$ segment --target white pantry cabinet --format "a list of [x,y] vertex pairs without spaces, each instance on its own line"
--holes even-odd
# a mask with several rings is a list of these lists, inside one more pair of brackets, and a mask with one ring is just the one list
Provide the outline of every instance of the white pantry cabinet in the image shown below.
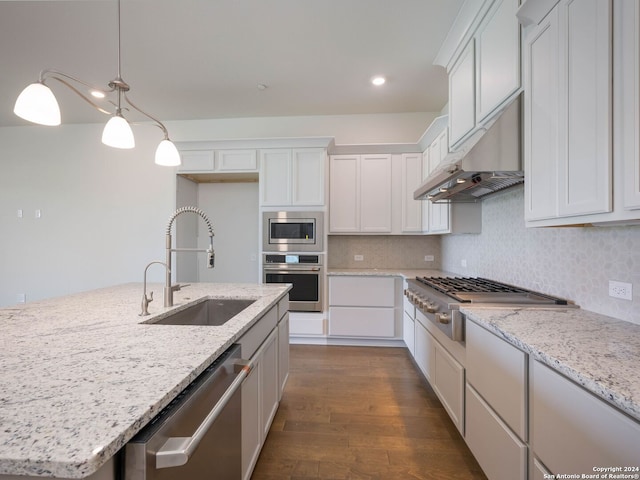
[[612,208],[612,163],[613,159],[612,136],[612,0],[561,0],[539,25],[527,32],[525,47],[525,126],[525,158],[526,220],[530,222],[540,219],[569,217],[610,212]]
[[329,233],[392,233],[392,166],[391,155],[387,154],[369,155],[333,155],[330,159]]
[[439,63],[446,67],[449,75],[449,150],[455,151],[471,133],[482,127],[483,123],[487,120],[512,98],[521,87],[520,41],[520,28],[515,14],[519,6],[519,0],[488,0],[481,3],[470,25],[466,28],[452,57]]
[[[569,473],[579,475],[594,474],[593,467],[639,467],[640,424],[615,408],[540,362],[531,361],[531,445],[534,455],[552,474]],[[627,472],[632,475],[639,472]]]
[[260,206],[323,206],[325,202],[325,178],[326,150],[318,148],[300,148],[296,149],[266,149],[260,150],[260,176],[259,180],[260,200]]

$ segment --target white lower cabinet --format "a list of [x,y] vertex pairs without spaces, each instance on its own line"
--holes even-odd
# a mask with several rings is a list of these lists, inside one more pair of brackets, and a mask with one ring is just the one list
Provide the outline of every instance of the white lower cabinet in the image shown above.
[[531,445],[534,455],[555,475],[563,474],[594,475],[594,467],[639,467],[640,451],[640,424],[560,374],[537,361],[531,361]]
[[240,339],[243,358],[249,358],[252,365],[251,371],[242,384],[242,479],[246,480],[250,478],[277,410],[288,375],[289,357],[288,314],[288,299],[283,299],[278,306],[274,307],[246,333]]
[[[448,343],[451,348],[457,348],[459,354],[463,347],[444,336],[420,311],[416,309],[414,324],[415,351],[414,359],[418,367],[433,388],[453,422],[460,432],[464,433],[464,390],[465,372],[464,365],[457,360],[454,356],[440,341]],[[435,335],[442,337],[439,342]]]
[[527,480],[527,445],[520,440],[504,423],[494,411],[468,383],[466,389],[466,416],[465,439],[476,459],[487,476],[491,480]]
[[329,276],[329,336],[372,338],[401,338],[400,330],[402,323],[402,305],[396,300],[400,295],[400,278],[384,276]]
[[404,309],[403,314],[403,330],[402,328],[404,342],[413,357],[415,354],[415,306],[409,302],[405,296],[403,302]]

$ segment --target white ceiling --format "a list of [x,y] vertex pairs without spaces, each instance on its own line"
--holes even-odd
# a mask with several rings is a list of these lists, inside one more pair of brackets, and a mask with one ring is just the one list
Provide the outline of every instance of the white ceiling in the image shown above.
[[[380,113],[440,111],[447,101],[447,85],[445,69],[431,64],[464,0],[122,0],[122,78],[131,85],[130,100],[161,120],[264,116]],[[55,68],[103,88],[117,74],[117,0],[41,1],[0,1],[0,126],[28,124],[12,113],[15,98],[26,85],[35,81],[42,68]],[[49,84],[60,102],[63,123],[103,122],[105,118],[53,80]],[[378,73],[388,77],[387,84],[381,88],[372,87],[369,79]],[[261,92],[257,87],[261,82],[269,87]]]

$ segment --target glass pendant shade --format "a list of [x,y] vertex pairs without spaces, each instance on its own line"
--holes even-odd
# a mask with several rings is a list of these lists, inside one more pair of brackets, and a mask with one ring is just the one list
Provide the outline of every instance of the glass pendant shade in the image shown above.
[[181,159],[178,151],[175,145],[169,140],[165,139],[166,140],[161,141],[156,150],[155,157],[155,163],[162,166],[177,166],[181,164]]
[[132,130],[128,122],[121,116],[116,114],[108,121],[104,128],[102,136],[102,144],[116,148],[127,149],[131,149],[135,147],[135,142]]
[[26,87],[21,93],[17,99],[14,108],[14,113],[18,116],[26,120],[40,125],[55,126],[60,125],[61,121],[60,110],[56,99],[51,90],[47,86],[42,83],[33,83]]

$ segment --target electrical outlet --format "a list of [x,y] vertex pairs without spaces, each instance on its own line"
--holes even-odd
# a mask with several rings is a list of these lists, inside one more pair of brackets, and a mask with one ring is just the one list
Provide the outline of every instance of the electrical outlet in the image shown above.
[[40,209],[36,209],[35,212],[35,218],[38,219],[42,217],[42,213]]
[[20,293],[18,294],[17,295],[17,302],[20,303],[26,303],[26,294],[24,293]]
[[609,296],[615,298],[623,299],[628,300],[632,300],[632,284],[623,282],[609,280]]
[[17,218],[23,218],[23,211],[22,209],[18,209],[17,212]]
[[461,267],[466,268],[467,268],[467,260],[465,259],[461,259]]
[[425,255],[424,257],[424,261],[427,262],[433,262],[435,259],[434,255]]
[[362,261],[364,260],[364,256],[362,255],[354,255],[354,261]]

